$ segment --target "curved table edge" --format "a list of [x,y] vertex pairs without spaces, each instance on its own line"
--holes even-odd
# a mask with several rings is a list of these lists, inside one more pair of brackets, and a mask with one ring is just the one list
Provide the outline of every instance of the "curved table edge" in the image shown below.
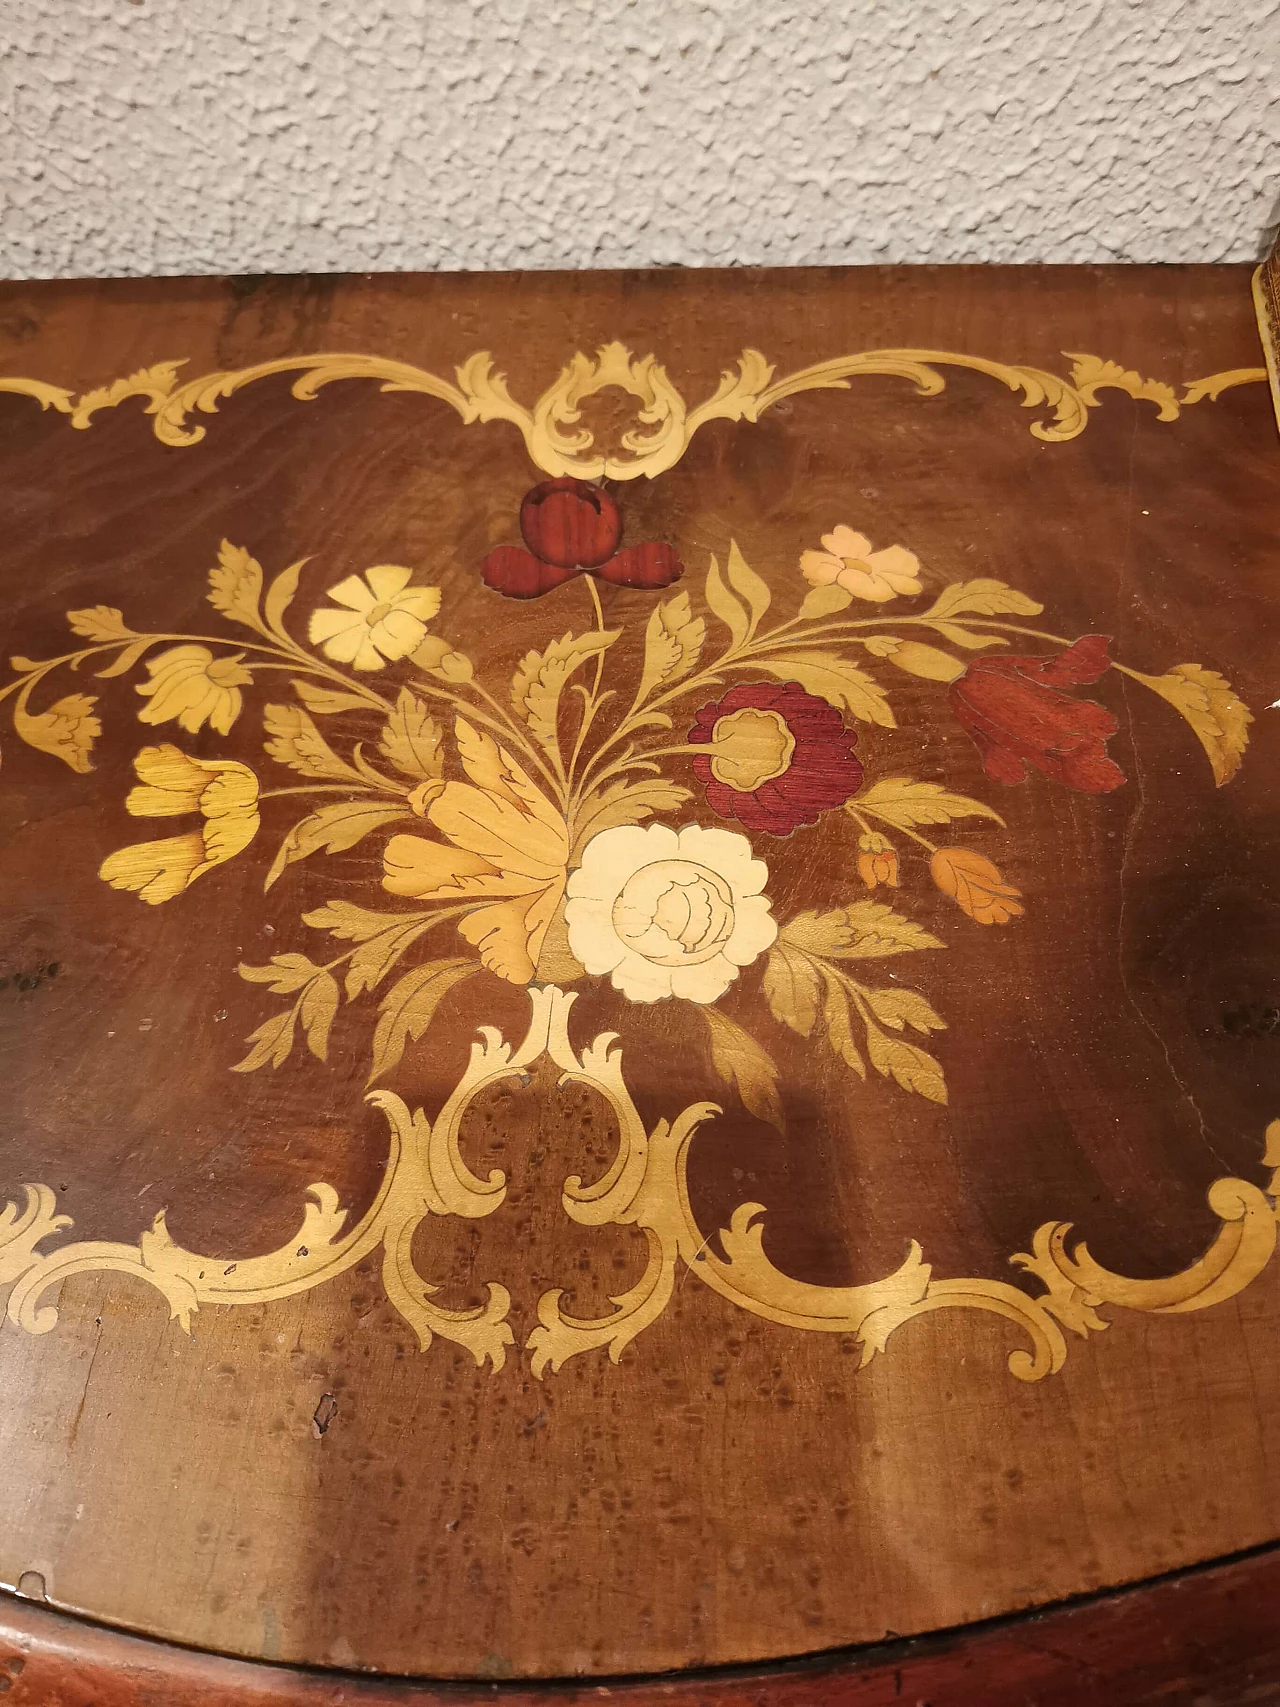
[[900,1707],[903,1701],[950,1707],[1072,1707],[1085,1697],[1096,1707],[1178,1706],[1211,1697],[1215,1707],[1280,1696],[1280,1543],[1112,1592],[982,1624],[777,1664],[634,1679],[519,1682],[432,1681],[278,1666],[189,1649],[95,1624],[0,1591],[0,1691],[7,1707],[370,1707],[538,1707],[614,1700],[627,1707]]

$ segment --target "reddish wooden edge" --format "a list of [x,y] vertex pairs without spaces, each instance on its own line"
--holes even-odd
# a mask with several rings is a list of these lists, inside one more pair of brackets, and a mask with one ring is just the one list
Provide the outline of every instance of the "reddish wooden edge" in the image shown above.
[[1071,1707],[1085,1700],[1098,1707],[1211,1702],[1213,1707],[1280,1699],[1280,1545],[1097,1598],[956,1631],[766,1668],[737,1669],[609,1683],[430,1683],[265,1665],[190,1650],[105,1628],[0,1592],[0,1691],[7,1707],[369,1707],[466,1707],[483,1702],[503,1707],[543,1707],[615,1700],[623,1707],[897,1707]]

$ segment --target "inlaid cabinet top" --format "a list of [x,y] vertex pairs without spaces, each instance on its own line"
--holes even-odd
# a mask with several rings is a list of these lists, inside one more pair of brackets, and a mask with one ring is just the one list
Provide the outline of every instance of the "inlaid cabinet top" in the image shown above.
[[1275,1190],[1280,1176],[1278,778],[1280,446],[1263,348],[1268,282],[1228,267],[170,281],[0,286],[0,486],[8,671],[0,682],[0,1321],[0,1583],[105,1621],[262,1659],[464,1677],[604,1675],[788,1655],[968,1622],[1240,1550],[1280,1533]]

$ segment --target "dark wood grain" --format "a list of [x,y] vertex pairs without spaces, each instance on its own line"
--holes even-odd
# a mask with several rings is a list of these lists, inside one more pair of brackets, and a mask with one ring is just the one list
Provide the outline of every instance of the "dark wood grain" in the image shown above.
[[[422,1354],[369,1259],[327,1286],[278,1303],[201,1311],[184,1337],[158,1295],[119,1275],[67,1280],[49,1336],[0,1332],[0,1583],[38,1572],[52,1605],[188,1643],[275,1661],[477,1678],[619,1674],[773,1658],[984,1619],[1256,1546],[1280,1536],[1276,1270],[1203,1315],[1128,1315],[1071,1346],[1063,1372],[1029,1387],[1007,1372],[1019,1331],[994,1317],[947,1310],[908,1324],[864,1371],[854,1335],[803,1334],[738,1310],[683,1270],[669,1309],[614,1365],[597,1352],[538,1382],[515,1352],[498,1377],[443,1341]],[[946,1016],[947,1108],[849,1071],[778,1022],[746,981],[724,1004],[781,1062],[786,1134],[753,1117],[712,1073],[706,1040],[670,1002],[626,1011],[627,1079],[648,1126],[709,1095],[726,1106],[692,1151],[690,1198],[708,1237],[745,1201],[765,1204],[768,1256],[801,1282],[852,1286],[886,1274],[918,1239],[937,1276],[1003,1278],[1042,1222],[1071,1219],[1103,1264],[1143,1279],[1192,1263],[1220,1227],[1205,1194],[1224,1174],[1262,1185],[1263,1128],[1279,1113],[1280,819],[1274,542],[1280,522],[1280,454],[1266,386],[1253,383],[1162,422],[1152,404],[1109,390],[1079,439],[1043,445],[1018,400],[990,377],[954,370],[935,399],[887,376],[795,396],[752,423],[712,422],[659,479],[615,483],[624,546],[670,541],[696,579],[731,540],[788,600],[800,551],[841,520],[916,551],[935,583],[995,576],[1042,602],[1053,633],[1109,635],[1119,657],[1148,672],[1191,658],[1225,672],[1258,718],[1241,775],[1217,791],[1193,735],[1165,704],[1116,677],[1091,690],[1120,720],[1109,749],[1129,780],[1105,796],[993,786],[933,680],[895,682],[898,729],[858,726],[868,775],[909,770],[992,800],[1009,823],[984,842],[1028,902],[1016,929],[979,929],[926,884],[910,904],[948,943],[921,986]],[[358,1216],[384,1177],[386,1121],[362,1102],[369,1038],[344,1009],[327,1064],[299,1052],[275,1072],[229,1072],[272,1003],[235,966],[315,943],[298,916],[336,895],[379,905],[377,850],[304,863],[264,895],[262,858],[228,863],[177,904],[151,908],[97,880],[100,862],[142,832],[123,806],[139,741],[134,677],[103,683],[97,769],[80,776],[6,735],[0,786],[0,1206],[29,1178],[51,1184],[79,1239],[135,1241],[161,1207],[181,1244],[243,1261],[291,1238],[307,1186],[324,1179]],[[192,375],[312,350],[368,350],[443,373],[487,347],[518,397],[533,399],[576,351],[621,337],[699,399],[748,345],[788,370],[877,346],[953,350],[1067,372],[1066,351],[1090,351],[1172,385],[1261,361],[1245,268],[1026,269],[30,284],[0,286],[0,370],[83,389],[173,357]],[[77,430],[27,398],[0,394],[1,579],[9,650],[42,658],[64,647],[65,610],[105,602],[164,632],[207,632],[206,574],[227,537],[274,569],[304,557],[299,608],[366,564],[405,563],[445,589],[450,632],[502,684],[528,647],[592,620],[583,583],[522,606],[480,580],[486,552],[520,544],[520,501],[540,477],[511,425],[466,426],[442,403],[346,380],[301,403],[278,376],[223,401],[198,447],[161,445],[136,400]],[[560,1208],[565,1177],[602,1173],[614,1149],[611,1115],[590,1089],[559,1090],[545,1061],[528,1084],[489,1091],[467,1114],[462,1146],[473,1170],[512,1176],[502,1215],[424,1223],[413,1253],[451,1308],[479,1303],[495,1276],[510,1287],[517,1348],[549,1286],[579,1315],[599,1314],[642,1273],[647,1246],[635,1228],[575,1226]],[[433,1116],[463,1071],[479,1025],[521,1035],[528,996],[489,977],[460,986],[446,1023],[410,1049],[387,1084]],[[855,840],[837,814],[768,848],[777,915],[848,899]],[[633,663],[655,595],[601,582],[603,613]],[[190,754],[257,762],[263,730],[257,705],[229,734],[181,737]],[[618,997],[600,980],[578,997],[574,1038],[620,1029]],[[616,398],[601,396],[583,414],[603,431]],[[265,808],[276,840],[289,821],[284,800]],[[700,795],[673,822],[706,820]]]

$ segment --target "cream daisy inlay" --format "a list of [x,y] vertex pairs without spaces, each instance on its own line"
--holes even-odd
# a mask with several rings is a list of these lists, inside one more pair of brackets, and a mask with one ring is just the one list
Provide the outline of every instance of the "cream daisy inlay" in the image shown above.
[[347,578],[329,590],[328,597],[344,609],[337,610],[319,609],[311,617],[308,636],[332,659],[363,671],[381,669],[385,663],[401,660],[416,650],[426,637],[426,625],[440,608],[441,594],[437,587],[409,587],[413,570],[401,566],[381,565]]

